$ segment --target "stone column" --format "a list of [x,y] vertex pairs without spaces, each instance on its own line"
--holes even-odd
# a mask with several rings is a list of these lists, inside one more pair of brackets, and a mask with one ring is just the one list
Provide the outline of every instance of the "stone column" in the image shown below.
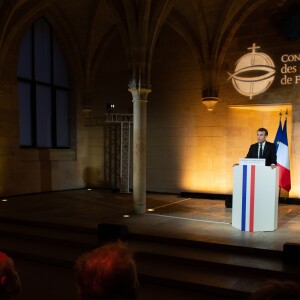
[[146,146],[147,104],[147,99],[148,95],[151,91],[151,89],[145,88],[138,88],[129,86],[129,90],[132,94],[133,100],[133,187],[134,209],[135,214],[144,214],[146,211]]

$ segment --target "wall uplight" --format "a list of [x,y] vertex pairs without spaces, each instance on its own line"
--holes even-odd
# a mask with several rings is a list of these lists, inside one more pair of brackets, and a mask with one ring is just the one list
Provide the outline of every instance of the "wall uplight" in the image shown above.
[[203,97],[202,99],[202,103],[206,106],[208,111],[213,111],[215,105],[218,101],[218,97]]

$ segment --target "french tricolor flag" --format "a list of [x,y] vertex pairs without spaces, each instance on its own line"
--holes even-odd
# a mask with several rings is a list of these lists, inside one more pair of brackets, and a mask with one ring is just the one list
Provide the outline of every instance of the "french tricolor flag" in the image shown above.
[[277,165],[279,168],[279,186],[289,192],[291,188],[290,167],[289,152],[288,147],[287,126],[287,120],[285,120],[284,126],[282,130],[282,133],[280,138],[278,147],[277,152]]

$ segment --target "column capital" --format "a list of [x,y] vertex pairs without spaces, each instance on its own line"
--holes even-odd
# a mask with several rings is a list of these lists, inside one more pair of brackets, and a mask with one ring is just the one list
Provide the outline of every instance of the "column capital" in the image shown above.
[[134,101],[147,101],[148,94],[151,92],[151,87],[148,85],[141,85],[137,86],[136,84],[129,84],[128,89],[128,91],[132,94],[133,100]]

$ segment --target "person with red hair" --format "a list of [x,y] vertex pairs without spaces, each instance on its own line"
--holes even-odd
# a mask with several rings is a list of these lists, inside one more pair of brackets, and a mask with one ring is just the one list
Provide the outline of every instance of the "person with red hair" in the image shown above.
[[116,243],[111,243],[98,248],[79,257],[75,262],[74,268],[77,287],[80,299],[84,300],[134,300],[138,299],[138,294],[139,286],[137,276],[136,266],[132,254],[124,243],[118,242]]
[[15,268],[13,260],[3,252],[0,252],[0,300],[9,300],[14,299],[20,294],[21,290],[21,284],[19,276]]

